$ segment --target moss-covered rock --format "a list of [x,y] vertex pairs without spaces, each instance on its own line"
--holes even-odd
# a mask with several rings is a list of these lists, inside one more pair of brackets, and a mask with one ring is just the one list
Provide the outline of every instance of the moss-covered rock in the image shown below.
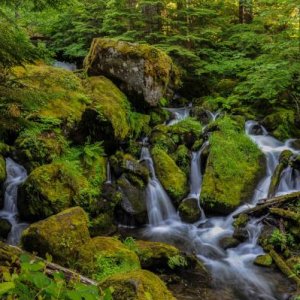
[[121,274],[117,274],[110,277],[100,284],[101,289],[105,289],[111,287],[113,288],[113,300],[144,300],[155,299],[174,300],[176,299],[167,288],[166,286],[157,276],[150,272],[145,270],[139,270]]
[[180,168],[182,170],[183,170],[188,176],[190,172],[191,160],[191,155],[189,149],[184,145],[180,145],[177,149],[172,156],[172,157],[176,163]]
[[225,250],[229,249],[230,248],[234,248],[236,247],[241,243],[240,240],[237,239],[233,237],[225,237],[220,240],[220,247],[224,249]]
[[158,178],[167,192],[175,202],[177,204],[184,198],[188,191],[188,180],[186,174],[179,168],[171,157],[163,150],[155,146],[151,151],[152,156],[154,161],[156,174]]
[[98,38],[93,40],[90,51],[85,60],[85,68],[90,75],[104,75],[117,81],[122,83],[122,87],[128,92],[139,96],[143,96],[144,100],[152,106],[156,106],[162,98],[172,98],[171,88],[178,87],[180,82],[177,69],[173,63],[170,57],[160,50],[154,47],[145,44],[141,45],[108,39],[102,38]]
[[75,207],[66,210],[58,214],[36,223],[31,224],[23,233],[21,240],[23,246],[27,251],[35,252],[44,257],[48,253],[53,256],[55,261],[64,265],[73,265],[76,259],[77,251],[83,244],[87,243],[90,239],[88,228],[88,219],[86,214],[81,207]]
[[259,266],[268,267],[272,265],[273,261],[272,257],[268,254],[264,254],[266,255],[261,255],[257,256],[255,260],[254,259],[254,264]]
[[204,176],[201,194],[201,200],[205,208],[211,211],[223,214],[233,211],[236,208],[244,201],[250,198],[257,183],[264,171],[264,157],[256,145],[246,136],[242,127],[227,116],[217,121],[220,130],[213,132],[210,138],[210,151]]
[[20,187],[18,206],[21,218],[29,221],[43,219],[59,212],[71,206],[74,202],[74,197],[79,194],[80,191],[88,187],[87,179],[83,176],[73,171],[67,164],[61,163],[51,163],[53,164],[44,165],[35,169],[35,170],[31,172],[24,184]]
[[201,106],[195,106],[191,109],[190,114],[190,115],[199,121],[203,124],[207,125],[211,120],[211,117],[206,109]]
[[4,239],[5,240],[8,236],[9,232],[10,233],[12,225],[10,224],[8,220],[0,218],[0,239]]
[[201,211],[199,205],[199,200],[194,198],[187,198],[189,199],[184,199],[181,203],[178,208],[179,214],[181,218],[184,222],[191,223],[193,223],[199,220],[201,216]]
[[283,140],[288,139],[286,138],[297,136],[300,134],[300,130],[296,124],[296,118],[295,113],[293,110],[289,110],[280,108],[278,110],[264,118],[263,122],[262,123],[272,135],[278,139]]
[[0,156],[0,209],[2,209],[4,205],[3,185],[6,179],[6,162],[3,156],[1,154]]
[[240,214],[239,215],[235,220],[234,219],[233,226],[236,228],[244,228],[247,224],[249,220],[249,216],[246,214],[242,214],[244,213]]
[[136,252],[131,251],[116,238],[110,237],[95,237],[83,245],[78,249],[78,259],[76,263],[77,268],[83,273],[89,276],[91,276],[100,281],[101,281],[112,275],[117,274],[125,273],[134,270],[140,269],[140,264],[139,259],[135,253]]

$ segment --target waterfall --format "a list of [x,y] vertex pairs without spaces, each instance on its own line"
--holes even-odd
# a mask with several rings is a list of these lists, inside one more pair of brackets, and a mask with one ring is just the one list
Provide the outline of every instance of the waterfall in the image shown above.
[[6,170],[7,176],[6,180],[4,184],[4,205],[3,210],[0,211],[0,217],[7,220],[12,226],[10,233],[9,233],[7,241],[9,244],[16,245],[19,243],[22,231],[26,228],[27,224],[25,223],[20,223],[18,219],[17,199],[18,193],[18,187],[25,181],[27,177],[27,173],[25,168],[15,162],[12,159],[8,158],[6,160]]
[[64,69],[70,71],[76,71],[77,69],[77,68],[76,64],[67,62],[60,61],[56,60],[53,65],[55,67]]
[[151,178],[150,179],[146,189],[146,200],[148,216],[150,226],[157,226],[162,225],[164,221],[172,219],[177,220],[178,217],[170,199],[159,181],[156,176],[155,171],[154,164],[148,147],[143,146],[141,153],[141,161],[145,161],[149,170]]
[[190,106],[181,108],[164,108],[168,111],[172,113],[172,117],[174,117],[168,123],[169,126],[174,125],[183,120],[189,117],[191,108],[191,104]]
[[106,172],[106,182],[107,184],[111,184],[112,182],[111,167],[109,162],[107,159]]

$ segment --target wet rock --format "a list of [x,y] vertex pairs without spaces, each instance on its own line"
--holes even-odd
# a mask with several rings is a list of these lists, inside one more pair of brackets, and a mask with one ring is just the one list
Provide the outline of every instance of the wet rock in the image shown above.
[[295,169],[300,170],[300,155],[296,155],[298,156],[292,157],[290,162],[292,167]]
[[264,255],[261,255],[257,256],[255,260],[254,259],[254,264],[259,266],[266,267],[270,267],[272,265],[273,261],[272,257],[268,254]]
[[201,122],[201,123],[205,125],[209,124],[211,120],[211,116],[209,114],[207,110],[200,106],[193,106],[190,112],[190,116],[195,118]]
[[78,251],[78,257],[76,263],[78,270],[87,276],[94,277],[100,281],[111,275],[118,274],[140,269],[140,262],[138,257],[134,252],[130,250],[115,237],[96,237],[91,239],[77,249]]
[[186,174],[178,167],[173,159],[163,150],[157,147],[154,147],[151,152],[153,159],[157,176],[165,189],[171,197],[174,203],[178,205],[180,201],[184,198],[188,191],[188,180]]
[[89,75],[104,75],[115,80],[117,82],[121,82],[120,87],[128,94],[133,94],[134,96],[143,97],[146,102],[152,106],[157,106],[161,98],[166,98],[171,99],[173,95],[172,89],[180,86],[179,72],[168,55],[154,47],[147,45],[142,45],[102,38],[98,38],[93,40],[90,51],[85,60],[85,67]]
[[128,299],[136,300],[157,299],[170,300],[174,300],[176,299],[167,288],[163,282],[159,277],[148,271],[144,270],[139,270],[121,274],[117,274],[112,276],[108,278],[103,282],[100,283],[100,287],[104,290],[107,288],[113,288],[113,292],[112,295],[114,300],[130,300]]
[[199,200],[194,198],[187,198],[189,199],[184,199],[181,203],[178,208],[179,214],[183,222],[189,223],[193,223],[199,220],[201,216],[201,211],[199,205]]
[[63,210],[72,206],[75,196],[80,190],[88,187],[88,182],[86,178],[82,176],[76,176],[67,168],[69,167],[62,163],[53,163],[39,167],[32,171],[25,182],[21,187],[19,191],[18,206],[20,217],[24,220],[30,221],[43,219],[60,212]]
[[90,240],[90,237],[88,229],[88,219],[86,214],[82,208],[78,207],[74,207],[66,210],[58,214],[36,223],[31,224],[23,233],[21,240],[24,249],[31,252],[35,252],[44,257],[47,253],[53,256],[55,261],[64,265],[71,265],[75,263],[77,251],[82,245]]
[[129,215],[140,224],[145,224],[147,221],[147,208],[145,200],[146,198],[145,190],[146,186],[143,184],[139,186],[140,182],[133,182],[132,177],[128,177],[127,175],[123,174],[117,182],[120,190],[121,196],[121,200],[120,205],[122,209],[125,213]]
[[252,135],[263,135],[264,131],[261,125],[257,124],[253,126],[251,132]]
[[220,247],[224,249],[225,250],[229,249],[230,248],[234,248],[238,246],[241,242],[237,239],[233,237],[225,237],[220,240]]
[[117,225],[113,215],[110,213],[102,213],[97,216],[98,217],[91,218],[89,228],[90,235],[93,237],[100,236],[112,235],[112,234],[116,233],[117,229]]
[[249,238],[249,234],[246,228],[237,228],[234,230],[233,237],[234,238],[240,241],[240,242],[244,242]]
[[0,156],[0,209],[2,209],[4,205],[4,196],[3,185],[6,179],[6,162],[3,156],[1,154]]
[[12,225],[7,220],[0,218],[0,239],[5,239],[3,240],[7,239],[9,233],[10,233]]
[[291,146],[297,150],[300,150],[300,139],[296,139],[291,142]]
[[246,226],[249,220],[249,216],[246,214],[242,214],[244,213],[240,214],[239,215],[235,220],[234,219],[233,226],[236,228],[242,228]]

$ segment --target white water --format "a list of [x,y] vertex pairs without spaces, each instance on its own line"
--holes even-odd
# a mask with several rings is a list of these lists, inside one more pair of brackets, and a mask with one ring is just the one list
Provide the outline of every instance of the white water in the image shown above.
[[25,181],[27,177],[27,173],[25,169],[20,165],[15,162],[12,159],[8,158],[6,160],[6,170],[7,176],[6,180],[4,184],[4,205],[3,210],[0,211],[0,218],[8,220],[11,225],[12,225],[11,232],[9,233],[7,241],[9,244],[16,245],[19,243],[22,231],[27,227],[27,223],[19,223],[18,216],[17,201],[18,191],[18,187]]
[[[247,224],[248,239],[236,247],[225,250],[219,245],[223,237],[231,237],[234,231],[232,224],[234,215],[256,205],[259,200],[267,197],[272,175],[276,167],[281,151],[288,149],[297,154],[298,152],[290,146],[290,140],[283,143],[268,135],[267,131],[255,122],[250,121],[246,123],[246,133],[258,146],[265,155],[266,159],[266,175],[259,183],[249,203],[242,205],[234,212],[226,217],[215,217],[203,218],[194,224],[186,224],[174,217],[174,209],[168,197],[165,193],[160,202],[154,197],[147,197],[150,221],[150,225],[144,232],[145,237],[181,245],[197,254],[200,258],[212,272],[216,286],[228,286],[235,292],[235,299],[242,300],[251,300],[255,299],[268,300],[283,299],[275,293],[277,283],[264,276],[263,269],[253,265],[254,258],[264,253],[262,249],[258,244],[258,240],[262,227],[261,220],[253,219]],[[300,190],[298,171],[294,171],[288,168],[283,174],[277,194],[289,193],[295,190]],[[199,195],[201,190],[202,175],[199,169],[199,156],[194,155],[191,170],[195,175],[191,176],[191,194]],[[152,161],[148,150],[143,148],[142,156],[148,158],[151,163],[152,173],[156,179]],[[160,183],[151,185],[151,195],[163,190]],[[260,127],[260,135],[253,134],[253,126]]]
[[76,64],[67,62],[58,61],[56,60],[53,65],[55,67],[62,68],[66,70],[72,71],[76,71],[77,69],[77,68]]
[[111,184],[112,182],[111,167],[109,161],[107,161],[106,172],[106,183]]
[[190,114],[191,106],[187,107],[177,108],[164,108],[168,111],[172,113],[173,117],[173,119],[168,122],[168,124],[169,126],[174,125],[183,120],[187,118]]

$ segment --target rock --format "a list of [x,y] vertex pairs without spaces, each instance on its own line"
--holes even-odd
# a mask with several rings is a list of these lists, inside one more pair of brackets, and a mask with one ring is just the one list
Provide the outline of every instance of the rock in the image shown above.
[[295,169],[300,170],[300,155],[298,155],[294,157],[293,156],[290,162],[292,167]]
[[187,174],[185,175],[189,175],[190,171],[191,163],[191,155],[189,149],[184,145],[179,145],[177,149],[172,156],[172,157],[176,163],[180,168],[182,170]]
[[220,247],[224,249],[225,250],[229,249],[230,248],[234,248],[238,246],[241,242],[237,239],[233,237],[225,237],[220,240]]
[[122,208],[126,213],[126,214],[130,216],[139,224],[145,224],[147,221],[147,214],[146,197],[145,190],[146,186],[144,185],[140,186],[138,181],[134,183],[131,176],[129,179],[127,175],[123,174],[117,182],[121,195],[121,199],[122,199],[120,204]]
[[76,260],[77,251],[83,244],[87,243],[90,239],[88,228],[88,219],[86,214],[82,208],[78,207],[74,207],[66,210],[58,214],[41,221],[32,224],[23,232],[21,240],[24,249],[31,252],[36,252],[44,258],[47,253],[53,256],[54,260],[58,263],[69,266],[74,264]]
[[147,269],[152,271],[157,272],[165,271],[169,273],[172,272],[176,272],[179,270],[201,270],[206,277],[209,276],[206,269],[203,265],[195,256],[184,253],[177,248],[168,244],[160,242],[142,241],[135,241],[136,248],[137,247],[136,251],[138,255],[143,269]]
[[90,77],[87,81],[87,91],[89,92],[91,101],[82,115],[82,117],[77,129],[72,135],[74,139],[82,139],[90,136],[93,141],[104,141],[105,148],[110,152],[115,149],[118,143],[128,137],[130,131],[129,116],[131,112],[130,107],[130,103],[125,95],[108,79],[102,76]]
[[3,156],[1,154],[0,156],[0,211],[3,208],[4,204],[4,194],[3,185],[6,179],[6,162]]
[[270,185],[268,193],[268,198],[274,197],[276,193],[278,186],[279,186],[282,173],[287,166],[288,166],[290,159],[293,155],[293,152],[289,150],[284,150],[280,155],[279,159],[279,163],[276,167],[276,168],[272,176]]
[[18,207],[21,219],[29,221],[43,219],[60,212],[63,210],[72,206],[75,196],[80,193],[78,192],[89,186],[86,178],[82,176],[78,176],[68,169],[68,166],[62,163],[53,163],[39,167],[32,171],[25,182],[21,187],[18,194],[19,194]]
[[7,239],[9,233],[10,233],[12,225],[5,219],[0,218],[0,239],[5,239],[3,240]]
[[117,82],[121,82],[120,86],[127,93],[142,96],[147,103],[152,106],[157,106],[162,98],[166,98],[171,99],[173,94],[172,91],[173,88],[178,88],[180,84],[179,73],[172,61],[170,57],[160,50],[154,47],[147,45],[142,45],[130,43],[103,38],[94,39],[89,53],[85,60],[85,68],[89,75],[103,75],[113,79]]
[[287,139],[292,136],[298,136],[300,132],[299,128],[296,124],[296,120],[295,113],[293,110],[281,109],[277,109],[275,112],[267,116],[263,119],[262,123],[271,134],[276,138],[280,140],[283,140]]
[[188,191],[188,180],[186,174],[179,168],[171,157],[163,150],[155,146],[151,151],[152,156],[155,166],[156,175],[160,181],[167,192],[177,205],[178,205],[180,201],[184,198]]
[[234,220],[233,225],[235,228],[244,228],[247,224],[249,220],[249,216],[246,214],[241,213],[238,217]]
[[245,228],[237,228],[234,230],[233,237],[234,238],[240,241],[241,242],[245,242],[249,237],[249,233],[247,229]]
[[187,198],[189,199],[184,199],[181,203],[178,208],[179,214],[182,220],[183,221],[187,223],[193,223],[199,220],[201,216],[201,211],[199,205],[199,200],[194,198]]
[[258,124],[257,124],[253,126],[251,132],[252,135],[263,135],[264,131],[262,126]]
[[27,169],[27,170],[31,171],[35,168],[44,164],[49,164],[56,158],[62,155],[67,147],[67,142],[65,138],[59,129],[53,130],[42,130],[33,131],[31,128],[22,132],[19,136],[15,142],[16,152],[18,158]]
[[119,274],[135,270],[140,269],[140,264],[138,256],[134,252],[130,250],[124,245],[116,238],[112,237],[96,237],[83,244],[78,250],[78,258],[76,262],[77,267],[84,275],[92,276],[98,280],[101,281],[112,275]]
[[165,127],[162,131],[162,127],[160,126],[158,127],[156,127],[152,132],[150,138],[150,143],[153,145],[155,145],[169,153],[174,153],[176,150],[177,145],[176,144],[172,138],[171,138],[167,132],[167,128]]
[[291,146],[297,150],[300,150],[300,139],[296,139],[291,141]]
[[112,276],[108,278],[103,282],[100,283],[100,287],[104,290],[107,288],[112,288],[113,290],[112,296],[114,300],[144,300],[153,299],[174,300],[176,299],[167,288],[165,284],[161,280],[159,277],[148,271],[144,270],[139,270],[121,274],[117,274]]
[[227,214],[233,211],[245,201],[249,200],[258,182],[265,172],[264,167],[265,160],[263,154],[258,148],[245,134],[240,124],[226,116],[216,122],[220,130],[213,132],[210,138],[210,146],[209,155],[207,160],[205,173],[203,177],[203,181],[201,195],[201,201],[205,209],[214,213]]
[[272,257],[268,254],[264,255],[261,255],[257,256],[254,262],[254,264],[259,266],[266,267],[270,267],[272,265],[273,261]]

